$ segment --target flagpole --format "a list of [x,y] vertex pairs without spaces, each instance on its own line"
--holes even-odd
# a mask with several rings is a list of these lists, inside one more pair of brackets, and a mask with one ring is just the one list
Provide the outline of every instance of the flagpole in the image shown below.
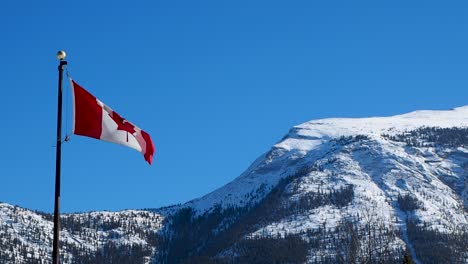
[[55,189],[54,212],[54,226],[53,249],[53,264],[59,264],[59,243],[60,221],[60,197],[61,163],[61,152],[62,134],[61,130],[62,126],[62,89],[63,71],[68,62],[64,60],[67,54],[63,51],[59,51],[57,54],[57,58],[59,59],[58,73],[59,71],[58,80],[58,99],[57,122],[57,130],[56,153],[56,168]]

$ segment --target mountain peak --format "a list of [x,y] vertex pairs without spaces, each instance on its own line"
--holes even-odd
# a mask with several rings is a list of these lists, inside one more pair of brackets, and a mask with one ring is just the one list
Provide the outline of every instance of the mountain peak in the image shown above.
[[261,192],[265,193],[281,179],[293,173],[302,166],[310,165],[330,151],[330,147],[334,140],[345,137],[365,136],[383,144],[388,140],[382,135],[396,135],[424,127],[450,128],[455,127],[468,127],[468,105],[450,110],[421,110],[399,115],[384,117],[352,118],[332,118],[313,120],[293,127],[283,139],[273,146],[271,150],[261,156],[239,177],[219,189],[200,198],[189,202],[182,206],[189,206],[195,208],[199,213],[212,208],[217,204],[222,204],[228,206],[244,206],[248,203],[263,198]]
[[[420,110],[398,115],[385,117],[351,118],[333,118],[313,120],[294,127],[306,130],[313,130],[318,128],[327,134],[331,135],[343,133],[348,134],[364,133],[368,134],[396,131],[402,132],[424,126],[431,127],[463,127],[468,126],[468,105],[449,110]],[[329,131],[325,129],[330,128]]]
[[[230,235],[240,232],[238,242],[242,244],[243,238],[286,238],[296,235],[316,247],[305,253],[310,263],[370,262],[395,263],[402,262],[399,258],[407,249],[416,263],[443,262],[466,263],[466,244],[468,221],[468,188],[466,179],[468,167],[468,106],[444,111],[415,111],[410,113],[386,117],[354,118],[332,118],[309,121],[294,127],[266,153],[262,155],[238,178],[211,193],[187,203],[183,207],[197,216],[197,223],[212,223],[216,219],[220,219],[215,231],[227,229]],[[345,259],[354,233],[357,251],[364,250],[361,257],[352,256],[350,261]],[[381,257],[384,250],[371,257],[373,247],[384,248],[393,255],[386,260]],[[235,247],[226,246],[224,252],[216,254],[234,255]],[[188,234],[181,234],[181,240],[185,240]],[[371,241],[374,234],[380,241]],[[229,223],[235,222],[232,228],[229,232]]]

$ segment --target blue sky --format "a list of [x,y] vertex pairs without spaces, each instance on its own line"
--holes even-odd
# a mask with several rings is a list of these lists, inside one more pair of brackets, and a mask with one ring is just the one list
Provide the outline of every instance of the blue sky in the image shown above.
[[[0,135],[3,140],[0,157],[1,175],[0,201],[49,212],[53,212],[57,83],[57,61],[54,54],[61,48],[68,52],[69,71],[72,77],[113,109],[151,134],[157,150],[152,167],[147,165],[140,153],[121,146],[77,136],[63,146],[61,211],[117,210],[129,208],[152,208],[184,202],[208,193],[237,177],[256,158],[284,136],[290,127],[312,119],[331,117],[358,117],[392,115],[419,109],[447,109],[468,104],[467,2],[412,1],[4,1],[0,9],[0,66],[2,127]],[[70,131],[71,109],[70,92],[65,94],[64,114]]]

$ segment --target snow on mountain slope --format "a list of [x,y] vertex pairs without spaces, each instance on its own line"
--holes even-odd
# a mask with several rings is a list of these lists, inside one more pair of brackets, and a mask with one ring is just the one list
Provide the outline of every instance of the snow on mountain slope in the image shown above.
[[[410,154],[406,155],[404,149],[388,142],[382,135],[393,135],[423,127],[438,127],[442,128],[459,127],[468,127],[468,106],[465,106],[446,111],[417,111],[406,114],[388,117],[356,118],[338,118],[324,119],[307,122],[292,128],[287,135],[268,152],[262,155],[241,175],[233,181],[215,191],[200,198],[189,202],[183,206],[194,207],[200,213],[210,209],[216,204],[220,204],[225,207],[230,206],[244,206],[260,200],[282,178],[291,174],[296,170],[325,156],[330,150],[331,140],[346,136],[364,135],[369,137],[384,150],[391,152],[403,159],[407,157],[411,160]],[[437,170],[433,165],[422,163],[424,170]],[[453,164],[445,164],[445,167],[458,167]]]
[[[61,216],[61,228],[60,239],[62,263],[76,263],[95,262],[98,251],[106,248],[107,250],[120,247],[122,251],[136,249],[146,263],[150,263],[151,257],[156,249],[152,241],[155,234],[162,226],[163,217],[153,212],[132,210],[117,212],[93,212],[77,214],[65,214]],[[0,263],[51,263],[53,232],[53,222],[52,215],[32,211],[0,202]]]
[[[402,240],[397,239],[394,246],[401,247],[404,251],[405,245],[411,246],[410,242],[406,236],[406,218],[415,219],[440,232],[447,233],[457,232],[468,228],[468,219],[463,202],[455,191],[444,183],[441,178],[446,176],[446,171],[456,171],[452,168],[459,167],[452,158],[468,150],[462,147],[455,151],[447,150],[439,152],[435,149],[430,149],[425,153],[407,153],[408,149],[405,144],[372,139],[364,139],[358,141],[347,143],[322,159],[317,160],[314,164],[319,164],[320,169],[309,173],[288,185],[289,200],[287,204],[291,205],[302,197],[321,194],[350,185],[354,187],[354,198],[352,202],[344,207],[325,205],[276,221],[258,229],[251,236],[277,235],[296,234],[316,230],[321,227],[333,230],[340,224],[347,220],[358,221],[362,227],[371,222],[392,230],[402,230]],[[398,202],[399,196],[409,195],[418,201],[419,206],[410,212],[402,211]],[[441,158],[445,159],[435,166],[427,161]],[[466,171],[460,174],[452,173],[452,177],[466,177]],[[468,164],[468,155],[464,155],[463,162]]]
[[[358,247],[353,254],[360,251],[358,260],[362,262],[378,260],[370,258],[371,253],[384,254],[378,248],[392,253],[394,258],[408,250],[416,263],[424,263],[431,259],[445,259],[453,256],[453,261],[468,260],[468,253],[464,252],[468,230],[468,106],[446,111],[420,111],[389,117],[323,119],[307,122],[292,128],[287,135],[268,152],[262,155],[239,177],[215,191],[181,206],[193,208],[198,215],[203,215],[218,206],[225,208],[258,208],[276,216],[254,213],[257,222],[247,221],[251,225],[243,229],[251,231],[243,238],[257,238],[286,237],[291,234],[300,236],[311,245],[318,241],[319,246],[309,248],[308,262],[336,261],[351,251],[334,247],[339,240],[342,247],[350,238],[345,235],[349,232],[355,235]],[[261,205],[273,191],[282,194],[267,205],[274,209],[265,211]],[[428,239],[446,239],[439,244],[439,250],[427,250],[434,247]],[[236,255],[234,246],[226,249],[217,256]],[[350,186],[353,191],[351,200],[346,192]]]

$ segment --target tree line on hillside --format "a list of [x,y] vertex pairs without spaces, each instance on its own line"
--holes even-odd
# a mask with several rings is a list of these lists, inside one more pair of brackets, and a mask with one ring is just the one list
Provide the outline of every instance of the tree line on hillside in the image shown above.
[[[281,180],[259,203],[247,208],[224,208],[219,205],[215,206],[212,210],[199,216],[192,208],[182,208],[168,220],[167,232],[163,237],[157,258],[157,263],[303,263],[307,261],[313,263],[402,263],[405,255],[405,246],[394,242],[401,236],[399,231],[374,220],[371,214],[353,216],[340,223],[336,228],[328,228],[324,226],[311,230],[304,230],[296,234],[290,233],[286,229],[280,230],[282,234],[273,235],[266,233],[255,236],[249,235],[270,223],[300,214],[325,205],[333,205],[338,209],[351,203],[354,196],[354,185],[345,185],[338,189],[331,189],[305,194],[302,198],[295,200],[284,199],[291,195],[287,192],[295,189],[295,185],[300,178],[319,168],[315,166],[303,168],[296,173]],[[311,252],[313,259],[307,259]]]
[[[143,212],[139,212],[138,217],[140,218],[138,223],[134,223],[130,220],[138,215],[129,214],[127,218],[114,215],[104,217],[98,214],[74,214],[61,216],[61,227],[60,258],[62,262],[74,264],[89,263],[115,264],[119,263],[128,264],[146,263],[152,258],[160,238],[154,231],[149,228],[151,222],[158,222],[158,216]],[[13,207],[11,219],[0,224],[0,263],[45,263],[51,256],[51,248],[43,245],[51,246],[52,240],[50,229],[31,214],[22,209]],[[120,238],[124,239],[128,236],[137,237],[144,243],[131,243],[121,242]],[[47,221],[53,220],[50,214],[41,212],[37,214]],[[66,232],[85,242],[65,239]],[[21,228],[16,227],[19,222]]]
[[468,146],[468,128],[458,127],[447,128],[431,127],[423,127],[417,129],[405,132],[405,133],[394,135],[382,134],[383,137],[393,141],[406,143],[407,146],[418,147],[428,147],[441,146],[454,148],[464,146]]
[[[157,247],[159,239],[158,235],[152,230],[146,228],[152,222],[158,221],[157,216],[152,216],[150,213],[140,212],[139,215],[131,214],[127,217],[115,215],[107,215],[103,216],[98,214],[93,215],[89,214],[82,215],[78,214],[67,215],[61,219],[61,228],[79,237],[84,237],[95,242],[93,250],[79,244],[64,241],[63,252],[73,256],[71,263],[120,263],[124,264],[137,263],[143,263],[153,257],[153,248]],[[147,243],[139,244],[134,243],[130,244],[119,242],[119,239],[123,239],[130,234],[139,238]],[[140,224],[133,224],[129,221],[137,216],[142,218]],[[98,231],[106,232],[107,236],[102,238]]]
[[405,194],[403,195],[399,194],[397,198],[397,203],[399,208],[404,212],[409,212],[422,208],[422,203],[415,198],[414,196],[409,194]]
[[408,238],[409,238],[419,260],[423,263],[431,264],[444,263],[468,263],[468,226],[463,226],[455,230],[451,230],[451,233],[445,233],[433,228],[430,224],[409,218],[406,221]]

